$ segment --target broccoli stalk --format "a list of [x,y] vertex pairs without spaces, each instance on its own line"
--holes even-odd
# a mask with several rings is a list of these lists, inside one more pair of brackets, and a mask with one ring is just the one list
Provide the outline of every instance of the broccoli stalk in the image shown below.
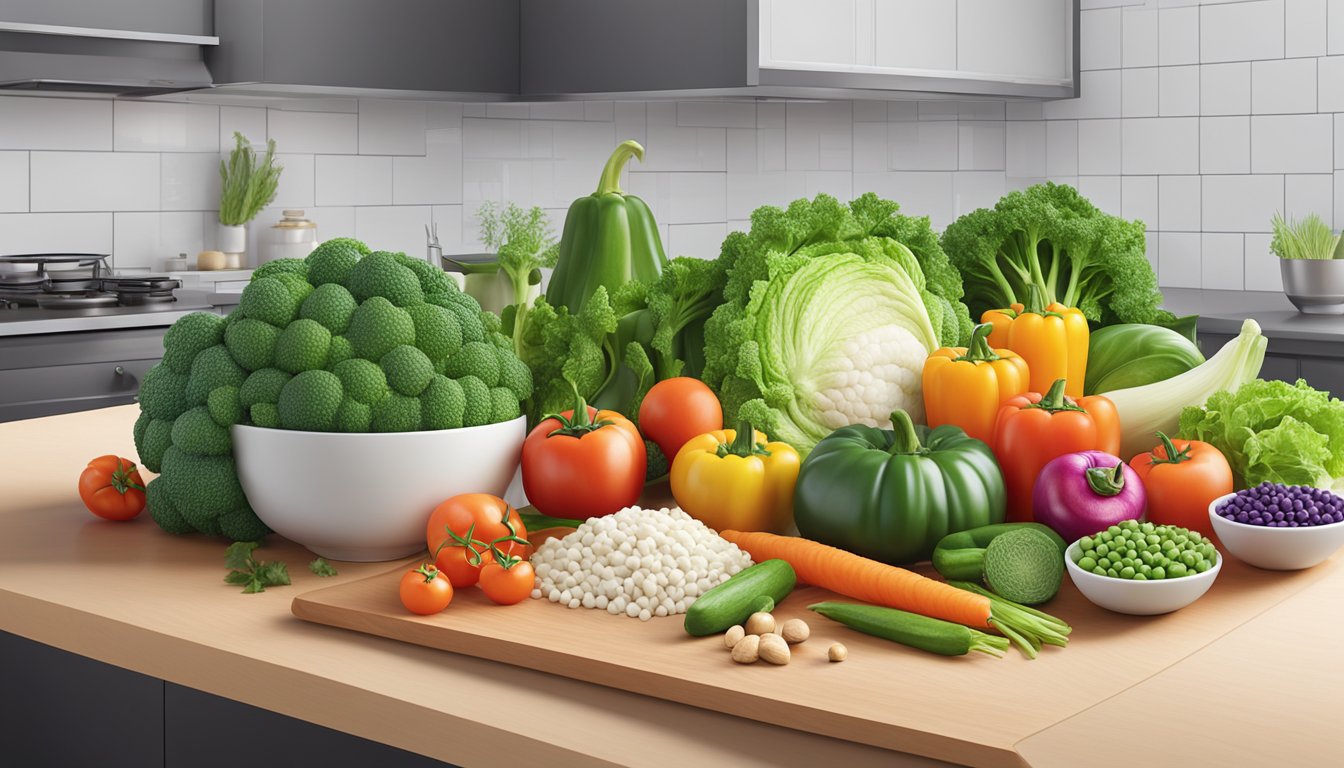
[[531,291],[541,283],[541,268],[555,266],[558,255],[558,241],[550,234],[548,215],[539,207],[523,209],[512,202],[500,209],[493,201],[487,201],[478,209],[477,217],[480,223],[480,238],[482,243],[497,253],[496,261],[480,264],[458,264],[469,272],[490,272],[503,271],[509,280],[512,291],[512,305],[515,309],[512,338],[515,353],[521,356],[523,349],[523,336]]

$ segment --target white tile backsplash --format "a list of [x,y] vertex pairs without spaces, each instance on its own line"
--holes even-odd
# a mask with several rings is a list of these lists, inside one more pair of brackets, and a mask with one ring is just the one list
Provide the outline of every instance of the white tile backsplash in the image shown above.
[[0,151],[0,212],[25,212],[29,210],[29,153],[22,151]]
[[1256,173],[1309,173],[1329,167],[1333,161],[1333,124],[1331,115],[1256,115],[1251,117],[1251,172]]
[[267,116],[268,137],[277,141],[277,151],[304,153],[356,154],[359,146],[358,114],[277,110],[270,109]]
[[392,157],[378,156],[317,155],[315,163],[315,204],[321,206],[332,206],[391,205],[393,201],[392,186]]
[[1251,62],[1252,88],[1252,114],[1299,113],[1315,112],[1317,107],[1317,60],[1313,58]]
[[220,107],[213,105],[202,104],[119,100],[114,103],[114,150],[119,151],[212,152],[217,150],[220,122]]
[[0,96],[0,149],[109,151],[113,149],[113,101]]
[[425,155],[427,120],[427,103],[418,101],[391,101],[366,99],[359,101],[358,124],[358,153],[365,155]]
[[577,101],[540,104],[475,104],[319,98],[219,107],[195,103],[0,96],[0,233],[7,250],[77,249],[113,252],[120,268],[149,270],[163,257],[214,246],[220,156],[232,148],[235,129],[259,146],[274,137],[284,168],[278,195],[251,227],[251,242],[288,207],[303,207],[323,237],[363,235],[375,246],[423,254],[425,223],[436,222],[446,253],[478,251],[475,210],[485,199],[543,206],[558,230],[570,201],[592,192],[602,165],[615,143],[631,138],[646,146],[644,162],[631,160],[621,183],[651,204],[669,253],[712,257],[727,231],[745,228],[754,209],[824,192],[846,200],[869,190],[893,199],[910,215],[929,215],[937,228],[976,208],[993,205],[1004,192],[1049,179],[1075,185],[1102,209],[1146,222],[1149,254],[1162,285],[1277,290],[1279,264],[1268,252],[1269,217],[1277,210],[1318,213],[1336,225],[1344,220],[1344,126],[1344,0],[1089,0],[1083,4],[1080,98],[1047,102],[935,99],[920,101]]
[[1283,58],[1284,54],[1285,0],[1250,0],[1246,2],[1207,4],[1199,7],[1199,52],[1201,62],[1234,61]]
[[158,210],[160,203],[160,155],[151,153],[79,152],[32,152],[30,158],[30,207],[33,212],[137,210]]

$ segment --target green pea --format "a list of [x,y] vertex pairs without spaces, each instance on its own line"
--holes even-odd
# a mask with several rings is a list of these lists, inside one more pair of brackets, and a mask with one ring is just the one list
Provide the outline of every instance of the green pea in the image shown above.
[[1155,530],[1155,525],[1150,522],[1145,522],[1140,526],[1140,530],[1147,534],[1152,534]]
[[1150,575],[1155,569],[1148,565],[1146,564],[1139,567],[1138,572],[1146,575]]
[[1106,572],[1107,575],[1112,578],[1119,578],[1119,572],[1113,568],[1109,568]]
[[1171,564],[1168,570],[1169,575],[1173,578],[1185,577],[1188,573],[1187,567],[1182,563],[1178,563]]
[[1201,560],[1196,563],[1195,568],[1196,572],[1201,573],[1205,572],[1212,568],[1212,564],[1207,560]]
[[1137,573],[1133,578],[1137,581],[1148,580],[1148,578],[1141,573]]
[[1120,577],[1128,579],[1133,578],[1136,572],[1134,568],[1130,566],[1126,566],[1120,570]]
[[1083,551],[1091,551],[1095,546],[1095,542],[1091,536],[1081,538],[1079,545],[1079,549]]
[[1096,545],[1095,550],[1096,554],[1100,556],[1106,556],[1110,550],[1110,547],[1106,543],[1103,543]]
[[1085,556],[1075,562],[1082,569],[1090,571],[1097,567],[1097,561],[1093,558],[1089,556]]
[[1099,566],[1098,566],[1091,570],[1094,573],[1098,575],[1104,576],[1108,576],[1107,570]]
[[1160,543],[1161,539],[1157,534],[1150,533],[1145,536],[1145,541],[1147,544],[1156,545]]
[[1106,528],[1107,532],[1113,535],[1118,535],[1121,533],[1121,529],[1119,526],[1113,525]]
[[1152,569],[1150,576],[1153,579],[1166,579],[1166,574],[1165,569],[1161,567],[1157,567]]
[[1122,560],[1122,556],[1120,552],[1113,550],[1107,554],[1107,558],[1110,562],[1114,563],[1118,563]]
[[1187,567],[1194,567],[1200,560],[1198,556],[1194,553],[1186,551],[1182,553],[1180,559]]
[[1206,543],[1206,544],[1201,545],[1200,552],[1206,558],[1211,560],[1215,558],[1216,552],[1215,548],[1210,544]]
[[1132,559],[1138,557],[1138,554],[1136,550],[1131,548],[1126,551],[1125,556],[1126,556]]

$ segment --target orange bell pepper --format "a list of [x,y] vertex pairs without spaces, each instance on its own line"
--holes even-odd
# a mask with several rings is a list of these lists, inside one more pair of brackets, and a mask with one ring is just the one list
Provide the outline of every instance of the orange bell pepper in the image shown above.
[[1032,391],[1043,392],[1058,378],[1066,379],[1066,395],[1080,398],[1083,394],[1089,339],[1089,329],[1086,318],[1080,310],[1057,303],[1041,306],[1044,300],[1039,287],[1031,286],[1026,306],[1014,304],[1010,309],[988,310],[981,318],[996,325],[990,340],[991,345],[1007,347],[1025,359],[1030,370],[1030,387]]
[[1074,399],[1065,395],[1065,379],[1056,380],[1044,396],[1034,391],[1012,398],[999,410],[992,447],[1004,475],[1008,499],[1007,522],[1032,522],[1032,496],[1036,479],[1046,464],[1063,454],[1096,449],[1116,456],[1120,448],[1120,427],[1118,414],[1113,403],[1106,397],[1099,395]]
[[968,347],[942,347],[928,357],[923,369],[922,382],[927,424],[931,427],[950,424],[960,427],[970,436],[988,443],[992,440],[995,420],[1000,406],[1010,398],[1028,391],[1029,372],[1027,364],[1020,356],[1007,349],[992,349],[987,342],[992,330],[992,324],[982,323],[974,328]]

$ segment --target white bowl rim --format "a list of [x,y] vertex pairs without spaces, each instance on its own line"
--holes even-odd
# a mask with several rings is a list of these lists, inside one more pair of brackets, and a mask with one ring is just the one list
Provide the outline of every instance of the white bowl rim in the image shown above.
[[1083,569],[1075,563],[1069,554],[1081,542],[1081,537],[1068,546],[1064,555],[1066,563],[1071,575],[1080,574],[1091,579],[1102,580],[1106,583],[1125,583],[1139,585],[1135,588],[1141,589],[1146,588],[1150,585],[1159,585],[1171,583],[1193,583],[1206,578],[1211,581],[1220,570],[1223,563],[1223,554],[1215,546],[1216,559],[1214,565],[1207,571],[1186,576],[1167,579],[1137,580],[1106,576],[1102,576]]
[[337,432],[296,430],[262,427],[254,425],[234,424],[231,428],[253,431],[277,433],[299,436],[303,435],[331,437],[348,437],[352,438],[363,437],[378,437],[385,438],[406,435],[467,434],[475,430],[483,430],[515,424],[519,421],[526,421],[526,415],[521,415],[514,419],[502,422],[494,422],[489,424],[438,430],[422,430],[395,432]]
[[[1291,535],[1329,529],[1344,526],[1344,520],[1327,524],[1290,527],[1284,527],[1257,525],[1232,520],[1217,514],[1216,509],[1219,504],[1235,496],[1241,492],[1237,491],[1219,497],[1210,502],[1208,513],[1213,524],[1226,523],[1244,529],[1260,531],[1273,531],[1275,536],[1280,533]],[[1327,491],[1333,494],[1333,491]]]

